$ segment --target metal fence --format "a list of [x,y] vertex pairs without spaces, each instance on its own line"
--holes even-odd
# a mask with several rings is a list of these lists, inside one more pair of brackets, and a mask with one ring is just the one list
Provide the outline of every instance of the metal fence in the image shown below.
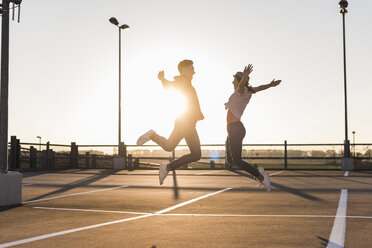
[[[120,153],[117,145],[77,145],[74,141],[69,145],[58,144],[22,143],[13,136],[9,148],[9,170],[29,170],[70,169],[112,169],[114,166],[114,157],[125,157],[125,165],[127,169],[149,169],[158,168],[158,163],[166,163],[183,155],[188,153],[189,151],[186,145],[180,145],[172,152],[166,152],[156,145],[146,145],[142,146],[130,145],[123,145],[124,149]],[[341,169],[341,163],[343,155],[343,144],[288,144],[286,141],[281,144],[243,144],[242,158],[252,164],[270,169]],[[232,163],[227,161],[225,149],[225,144],[206,144],[201,145],[202,151],[202,157],[200,161],[186,165],[182,169],[233,169],[238,167]],[[351,144],[352,156],[354,160],[354,169],[359,170],[372,170],[372,144],[366,143]]]

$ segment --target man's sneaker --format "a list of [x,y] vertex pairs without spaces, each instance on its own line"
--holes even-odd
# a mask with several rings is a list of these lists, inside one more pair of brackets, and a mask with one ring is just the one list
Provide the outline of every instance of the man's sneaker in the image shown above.
[[160,164],[159,171],[159,179],[160,185],[162,185],[164,181],[164,180],[168,174],[167,164]]
[[144,144],[150,140],[150,136],[156,132],[154,130],[150,130],[138,138],[137,143],[138,146],[140,146]]
[[267,192],[271,192],[271,187],[270,178],[268,174],[264,173],[263,176],[264,176],[264,180],[261,182],[265,188]]

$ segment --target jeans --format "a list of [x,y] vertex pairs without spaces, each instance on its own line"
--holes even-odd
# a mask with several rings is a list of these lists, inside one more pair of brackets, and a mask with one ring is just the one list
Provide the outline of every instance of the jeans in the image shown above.
[[241,168],[245,170],[256,177],[256,178],[260,176],[260,174],[255,166],[254,166],[247,162],[243,160],[241,156],[242,152],[242,143],[244,136],[245,138],[246,131],[244,125],[240,121],[238,122],[234,122],[227,125],[227,129],[228,135],[226,142],[227,149],[226,154],[227,152],[227,158],[231,158],[232,162]]
[[151,138],[154,142],[161,146],[165,151],[173,151],[182,139],[184,138],[189,148],[190,152],[189,154],[184,155],[179,158],[174,160],[168,164],[168,170],[174,170],[184,165],[200,160],[201,156],[201,150],[199,137],[196,128],[196,122],[191,122],[183,119],[179,119],[175,121],[174,129],[168,139],[165,138],[157,134],[153,134]]

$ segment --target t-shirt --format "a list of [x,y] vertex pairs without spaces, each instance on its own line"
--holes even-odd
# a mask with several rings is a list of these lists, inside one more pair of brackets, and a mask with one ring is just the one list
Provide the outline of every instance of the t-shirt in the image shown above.
[[246,107],[250,100],[253,92],[251,91],[249,91],[245,86],[245,92],[241,94],[238,92],[239,88],[240,87],[237,87],[234,92],[229,98],[229,101],[225,103],[225,107],[231,111],[235,117],[239,119],[240,120]]

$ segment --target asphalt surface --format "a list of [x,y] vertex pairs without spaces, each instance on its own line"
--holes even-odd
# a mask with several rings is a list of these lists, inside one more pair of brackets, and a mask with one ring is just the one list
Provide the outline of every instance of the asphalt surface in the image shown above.
[[267,171],[271,176],[273,191],[269,193],[246,173],[242,171],[184,170],[177,171],[178,197],[176,199],[172,174],[166,178],[164,185],[159,186],[157,170],[128,171],[124,170],[68,170],[64,171],[24,173],[22,193],[24,198],[22,206],[0,210],[0,247],[157,247],[287,247],[372,247],[372,172],[349,172],[346,176],[344,171]]

